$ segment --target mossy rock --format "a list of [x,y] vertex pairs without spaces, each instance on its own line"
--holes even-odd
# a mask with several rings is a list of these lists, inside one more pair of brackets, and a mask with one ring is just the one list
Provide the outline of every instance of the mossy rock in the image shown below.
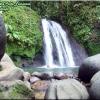
[[16,98],[14,99],[18,98],[17,99],[23,98],[21,99],[26,98],[31,98],[33,94],[32,95],[32,91],[28,89],[25,85],[21,84],[16,84],[11,88],[13,89],[9,92],[11,93],[9,94],[11,99]]
[[9,81],[11,82],[5,81],[0,83],[0,99],[30,99],[34,98],[34,91],[28,88],[24,83],[25,82],[23,82],[19,80],[15,81]]
[[2,71],[2,66],[0,64],[0,71]]
[[3,12],[4,20],[6,25],[7,31],[7,48],[6,50],[8,54],[13,55],[11,54],[16,55],[30,57],[32,57],[41,50],[42,44],[42,33],[40,29],[40,16],[34,11],[30,8],[25,6],[14,6],[16,7],[11,7],[11,8]]

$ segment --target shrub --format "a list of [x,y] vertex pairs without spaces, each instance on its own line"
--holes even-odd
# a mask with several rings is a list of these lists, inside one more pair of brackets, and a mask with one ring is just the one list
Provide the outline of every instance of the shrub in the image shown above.
[[13,7],[3,12],[4,20],[6,24],[7,32],[7,54],[8,52],[11,56],[12,54],[17,55],[31,57],[35,56],[35,54],[41,50],[42,44],[42,34],[40,30],[40,18],[39,16],[35,11],[31,10],[31,8],[23,6],[17,6]]

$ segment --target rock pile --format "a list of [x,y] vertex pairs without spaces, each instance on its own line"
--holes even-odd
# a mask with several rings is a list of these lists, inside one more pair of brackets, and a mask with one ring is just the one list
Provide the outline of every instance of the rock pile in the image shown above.
[[31,90],[31,86],[29,82],[28,81],[30,78],[30,73],[26,72],[25,72],[20,68],[16,67],[13,62],[7,54],[5,52],[5,54],[1,60],[0,63],[1,68],[0,75],[0,99],[30,99],[34,98],[34,93],[32,89]]

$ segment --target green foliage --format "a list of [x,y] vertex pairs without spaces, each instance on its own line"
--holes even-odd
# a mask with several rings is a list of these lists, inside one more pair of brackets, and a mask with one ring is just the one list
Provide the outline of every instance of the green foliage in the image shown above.
[[[59,13],[59,2],[43,1],[29,1],[30,2],[31,6],[32,9],[38,12],[39,15],[43,17],[49,17],[47,18],[54,17],[58,17]],[[24,1],[24,2],[28,2],[28,1]],[[21,1],[20,0],[20,2],[21,2]]]
[[89,50],[90,54],[94,55],[95,54],[100,53],[100,43],[89,42],[88,44],[89,46]]
[[36,12],[32,10],[28,7],[22,6],[15,6],[17,7],[10,8],[10,9],[3,12],[4,19],[5,21],[8,34],[7,35],[7,51],[10,55],[13,54],[23,56],[31,57],[35,56],[35,54],[41,50],[42,44],[42,34],[40,30],[40,18]]
[[8,85],[5,86],[5,85],[0,84],[0,99],[10,99],[8,100],[17,99],[27,99],[28,100],[32,98],[33,96],[34,98],[34,91],[29,89],[23,82],[19,83],[16,83],[12,85],[11,84],[10,82],[10,86]]
[[[91,43],[90,38],[94,33],[95,27],[94,29],[94,24],[95,22],[100,20],[100,2],[98,1],[94,2],[96,1],[85,1],[87,2],[83,1],[52,1],[54,2],[46,1],[40,1],[36,2],[32,2],[31,5],[32,9],[33,9],[39,13],[42,17],[46,17],[51,19],[55,19],[56,21],[56,19],[61,20],[59,21],[63,23],[62,24],[69,26],[71,31],[72,31],[73,35],[76,39],[78,41],[82,44],[84,45],[84,46],[90,54],[95,54],[100,52],[99,46],[100,44],[95,46],[96,48],[98,48],[93,51],[93,50],[92,47],[94,45],[94,41],[92,41]],[[98,41],[96,44],[99,43]],[[95,34],[97,34],[96,31]],[[99,32],[100,34],[100,29]],[[91,52],[93,52],[95,52],[93,53]]]
[[[59,19],[61,23],[62,22],[65,25],[69,26],[71,31],[72,31],[73,35],[77,40],[78,41],[82,44],[83,44],[86,49],[91,53],[89,54],[95,54],[100,52],[99,46],[100,44],[95,46],[97,49],[93,50],[92,47],[94,45],[94,41],[92,41],[91,43],[90,38],[94,33],[94,24],[95,22],[100,20],[100,2],[98,1],[94,2],[96,1],[90,1],[92,2],[88,1],[87,2],[83,1],[61,1],[57,2],[59,1],[49,2],[50,1],[46,2],[46,1],[41,2],[37,1],[39,2],[33,2],[33,6],[32,4],[33,9],[37,11],[38,13],[44,17],[44,16],[48,18],[50,18],[54,17],[55,19]],[[100,43],[98,42],[98,40],[96,44]],[[95,34],[97,34],[96,31]],[[35,5],[37,6],[34,6]],[[54,5],[56,6],[53,6]],[[52,12],[54,13],[51,13]],[[99,31],[100,33],[100,30]]]
[[[100,11],[99,7],[98,9],[98,5],[100,5],[100,3],[98,2],[72,2],[74,3],[70,2],[68,3],[70,3],[67,7],[68,9],[72,9],[70,10],[68,10],[68,15],[66,20],[65,21],[66,24],[67,22],[72,29],[74,34],[74,36],[80,43],[84,45],[85,49],[86,47],[88,51],[90,55],[91,55],[95,54],[100,53],[100,42],[91,41],[91,38],[93,34],[97,34],[96,31],[94,33],[95,28],[94,27],[94,23],[97,21],[99,21],[100,14],[99,10]],[[98,37],[97,35],[96,37]]]

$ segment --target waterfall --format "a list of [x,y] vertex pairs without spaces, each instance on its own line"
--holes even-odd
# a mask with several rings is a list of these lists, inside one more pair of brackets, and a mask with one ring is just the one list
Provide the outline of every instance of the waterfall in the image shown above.
[[[55,52],[57,55],[58,60],[58,64],[57,66],[66,67],[74,67],[75,65],[75,64],[72,51],[68,37],[68,33],[64,31],[60,24],[57,23],[53,21],[45,20],[47,19],[42,19],[42,23],[44,35],[43,40],[45,46],[44,47],[44,57],[46,65],[50,67],[54,67],[55,64],[56,66],[54,56],[53,53],[54,49],[56,52]],[[54,45],[56,46],[53,46]]]

